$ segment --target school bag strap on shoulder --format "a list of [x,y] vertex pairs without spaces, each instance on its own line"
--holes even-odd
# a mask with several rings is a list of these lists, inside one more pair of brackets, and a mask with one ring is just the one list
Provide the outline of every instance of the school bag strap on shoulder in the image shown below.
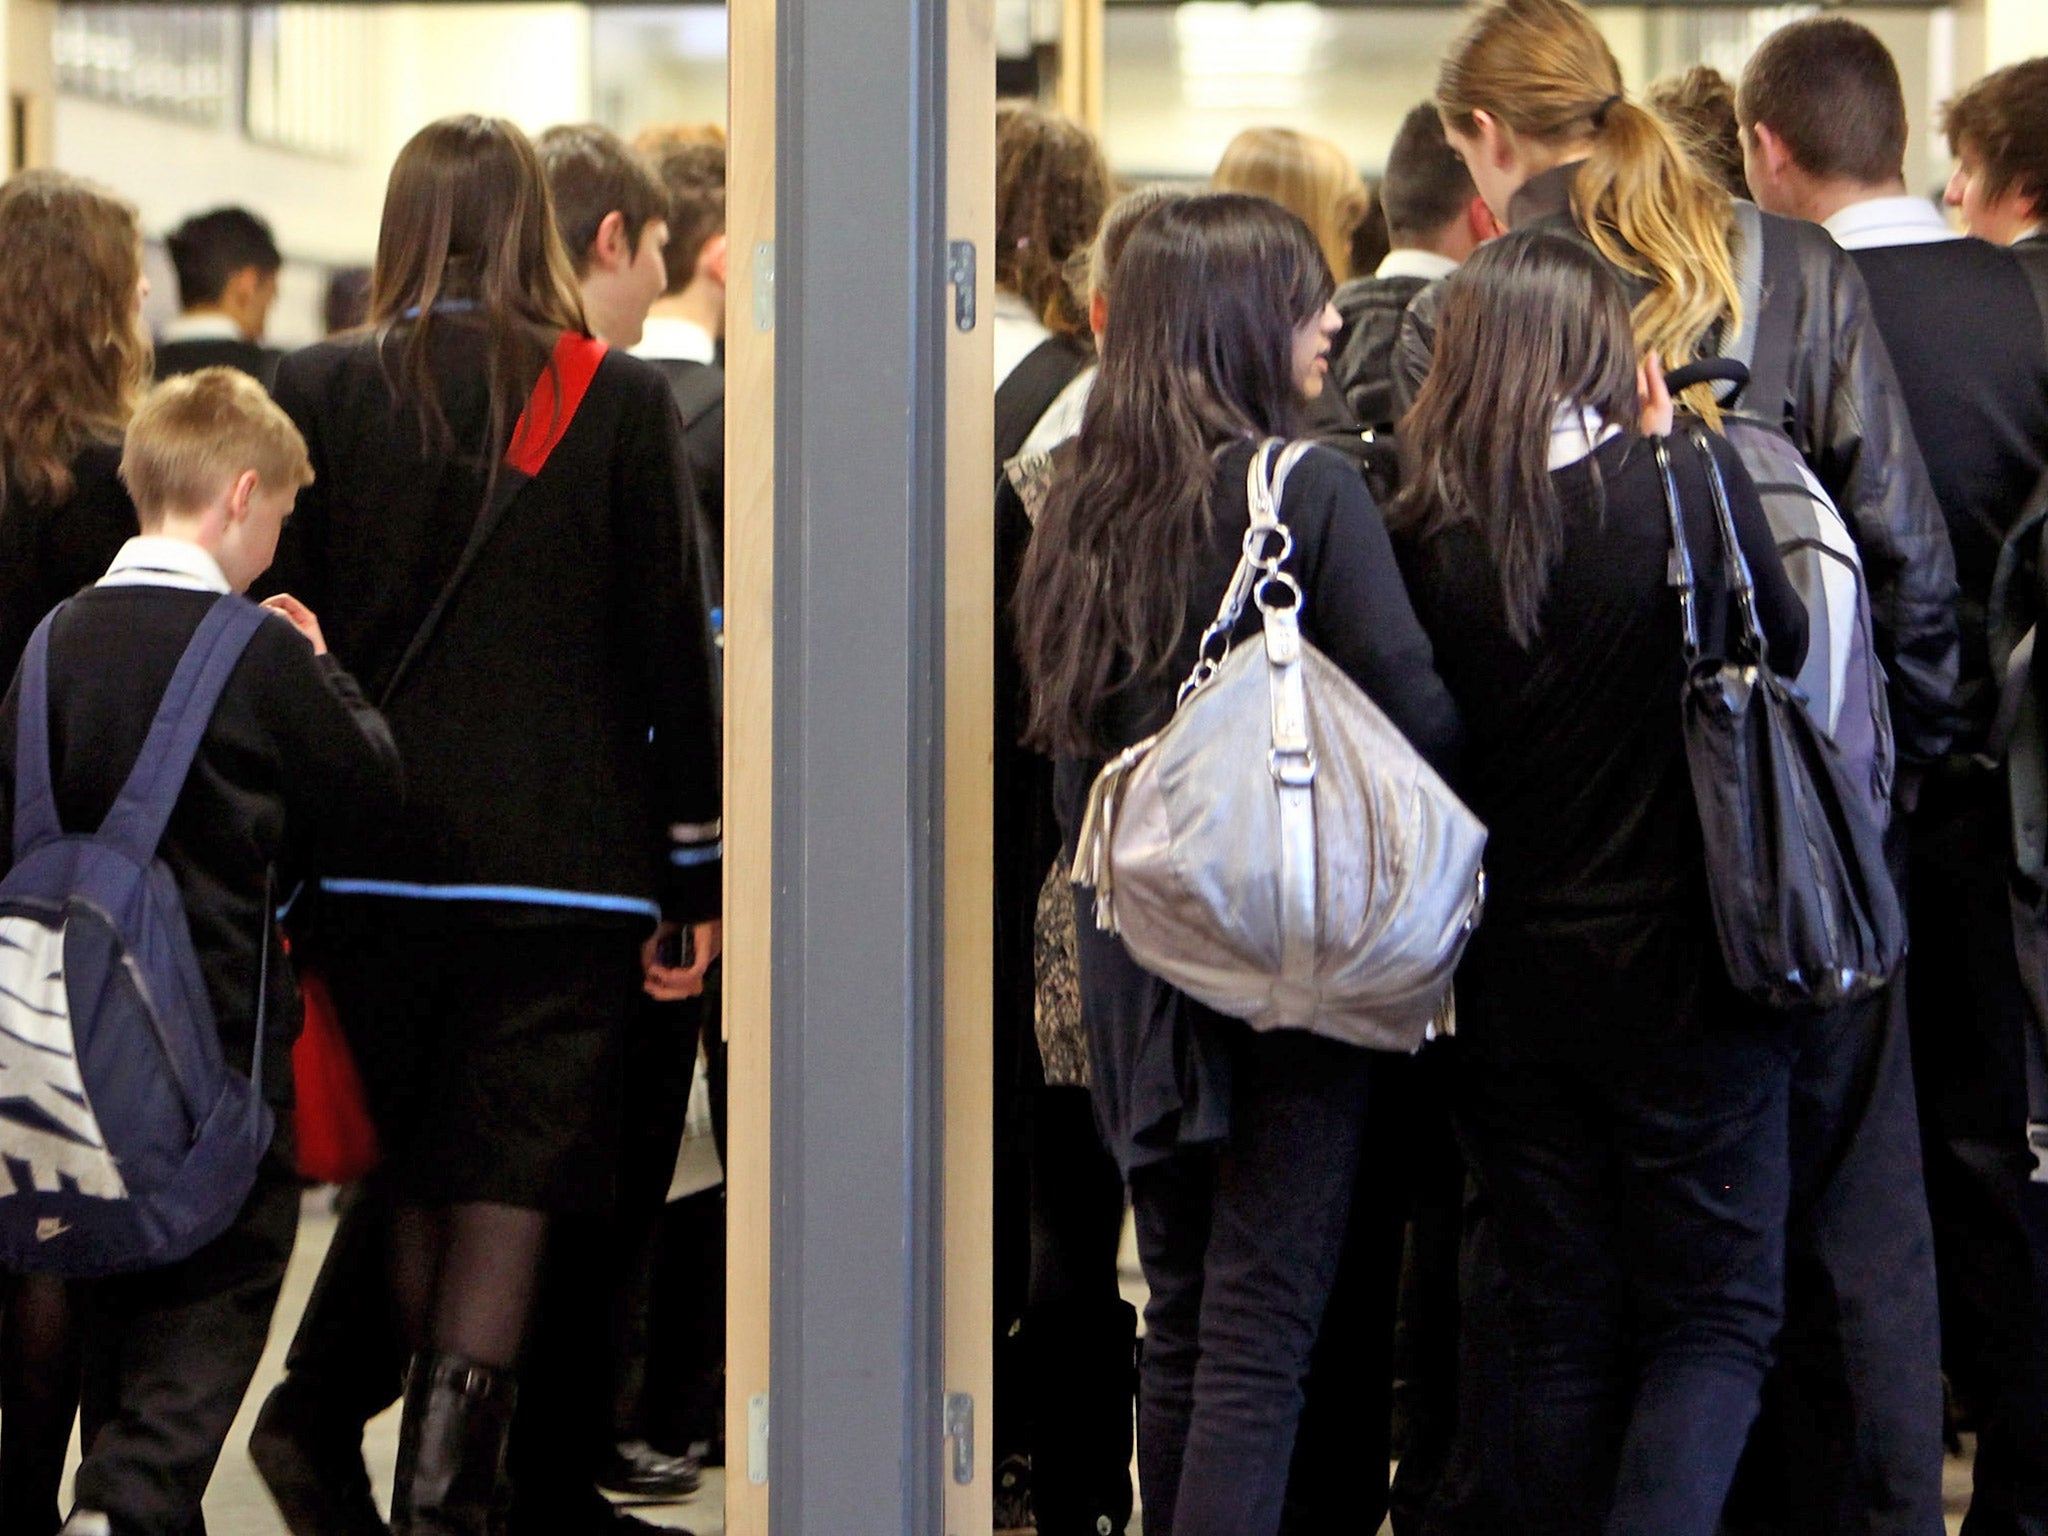
[[549,363],[542,370],[508,440],[503,463],[454,568],[378,694],[379,708],[387,708],[440,626],[460,586],[519,494],[539,475],[571,427],[608,348],[603,341],[572,331],[563,331],[557,339]]
[[156,852],[225,685],[268,614],[244,598],[223,595],[209,608],[180,659],[127,782],[96,832],[66,834],[58,817],[50,752],[47,650],[60,609],[38,627],[25,654],[18,700],[14,862],[0,885],[0,1104],[0,1268],[81,1278],[157,1267],[188,1256],[227,1228],[249,1193],[274,1129],[261,1089],[269,930],[268,878],[259,946],[254,1058],[246,1075],[228,1067],[177,883]]
[[[1287,569],[1295,539],[1279,514],[1287,478],[1311,447],[1270,440],[1254,449],[1248,473],[1249,521],[1241,557],[1167,725],[1105,765],[1090,792],[1072,872],[1074,883],[1094,888],[1097,925],[1119,936],[1136,962],[1205,1005],[1262,1029],[1300,1028],[1361,1046],[1413,1051],[1445,1017],[1451,977],[1482,906],[1485,830],[1364,692],[1302,635],[1305,594]],[[1261,642],[1231,645],[1248,603],[1261,614]]]

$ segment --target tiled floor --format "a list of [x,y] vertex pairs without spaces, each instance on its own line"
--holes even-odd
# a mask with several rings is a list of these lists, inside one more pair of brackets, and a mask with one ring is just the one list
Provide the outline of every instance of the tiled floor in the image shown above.
[[[261,1370],[205,1502],[209,1536],[279,1536],[281,1525],[248,1460],[245,1448],[248,1430],[256,1410],[281,1371],[284,1351],[331,1235],[333,1222],[320,1201],[309,1200],[277,1323]],[[723,1536],[723,1472],[711,1468],[703,1492],[682,1505],[637,1508],[636,1512],[654,1523],[703,1536]],[[367,1453],[381,1496],[388,1492],[389,1471],[396,1450],[397,1414],[395,1410],[374,1421],[367,1436]],[[1946,1473],[1949,1532],[1958,1532],[1970,1489],[1968,1460],[1951,1458]],[[1125,1292],[1140,1303],[1144,1293],[1132,1250],[1125,1250]],[[1131,1536],[1142,1536],[1138,1522],[1134,1522]]]

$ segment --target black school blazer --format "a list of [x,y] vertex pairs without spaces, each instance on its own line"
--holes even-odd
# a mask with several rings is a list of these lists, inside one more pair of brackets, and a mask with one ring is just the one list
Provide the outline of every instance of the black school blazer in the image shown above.
[[[510,504],[386,711],[406,765],[406,810],[323,888],[338,895],[400,898],[484,921],[704,919],[718,912],[720,784],[709,630],[688,522],[691,501],[679,426],[666,380],[651,366],[615,350],[603,358],[573,421],[541,471]],[[290,591],[314,608],[336,655],[379,699],[466,545],[486,496],[487,467],[480,453],[427,453],[414,407],[399,400],[371,335],[319,344],[284,360],[275,394],[305,435],[316,475],[288,524],[266,589]],[[481,445],[488,417],[481,329],[459,315],[435,317],[434,366],[456,443]]]

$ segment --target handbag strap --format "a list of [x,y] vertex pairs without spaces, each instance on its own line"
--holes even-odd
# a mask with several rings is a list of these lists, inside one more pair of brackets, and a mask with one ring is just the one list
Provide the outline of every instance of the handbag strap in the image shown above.
[[1768,664],[1768,642],[1763,632],[1751,568],[1741,548],[1721,468],[1701,428],[1694,427],[1688,435],[1705,468],[1726,570],[1735,597],[1742,626],[1742,639],[1749,645],[1749,657],[1759,665]]
[[1252,518],[1245,554],[1280,533],[1280,551],[1258,565],[1262,573],[1250,592],[1261,613],[1268,666],[1270,718],[1269,771],[1274,781],[1278,804],[1277,893],[1283,980],[1304,987],[1313,985],[1317,919],[1316,838],[1313,791],[1317,768],[1310,731],[1300,621],[1304,594],[1291,576],[1279,567],[1293,543],[1277,513],[1287,476],[1309,445],[1299,442],[1284,449],[1275,464],[1269,442],[1254,457],[1248,487]]
[[[1768,643],[1762,631],[1752,572],[1741,549],[1721,469],[1700,428],[1690,429],[1688,439],[1703,461],[1713,506],[1724,572],[1737,603],[1741,639],[1748,658],[1760,665],[1768,663]],[[1671,530],[1672,549],[1667,580],[1679,593],[1684,651],[1689,664],[1702,656],[1696,576],[1666,440],[1660,437],[1651,440]]]
[[[1240,560],[1220,602],[1217,616],[1200,639],[1196,664],[1176,696],[1176,710],[1213,678],[1230,652],[1232,636],[1247,604],[1260,581],[1281,576],[1280,566],[1293,552],[1292,534],[1278,515],[1288,477],[1314,444],[1306,439],[1287,444],[1280,438],[1268,438],[1254,450],[1247,472],[1247,498],[1251,522],[1244,538]],[[1272,458],[1275,450],[1280,450],[1277,462]]]
[[1702,651],[1698,615],[1697,582],[1666,441],[1661,435],[1651,440],[1670,526],[1672,546],[1669,560],[1667,582],[1677,591],[1680,605],[1682,642],[1685,659],[1690,664],[1699,660]]

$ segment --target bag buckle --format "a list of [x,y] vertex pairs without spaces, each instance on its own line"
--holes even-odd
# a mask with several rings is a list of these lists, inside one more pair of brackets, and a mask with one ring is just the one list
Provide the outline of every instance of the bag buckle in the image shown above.
[[1269,771],[1276,782],[1286,788],[1306,788],[1312,786],[1316,777],[1317,767],[1312,747],[1303,746],[1298,748],[1272,748],[1268,753]]

